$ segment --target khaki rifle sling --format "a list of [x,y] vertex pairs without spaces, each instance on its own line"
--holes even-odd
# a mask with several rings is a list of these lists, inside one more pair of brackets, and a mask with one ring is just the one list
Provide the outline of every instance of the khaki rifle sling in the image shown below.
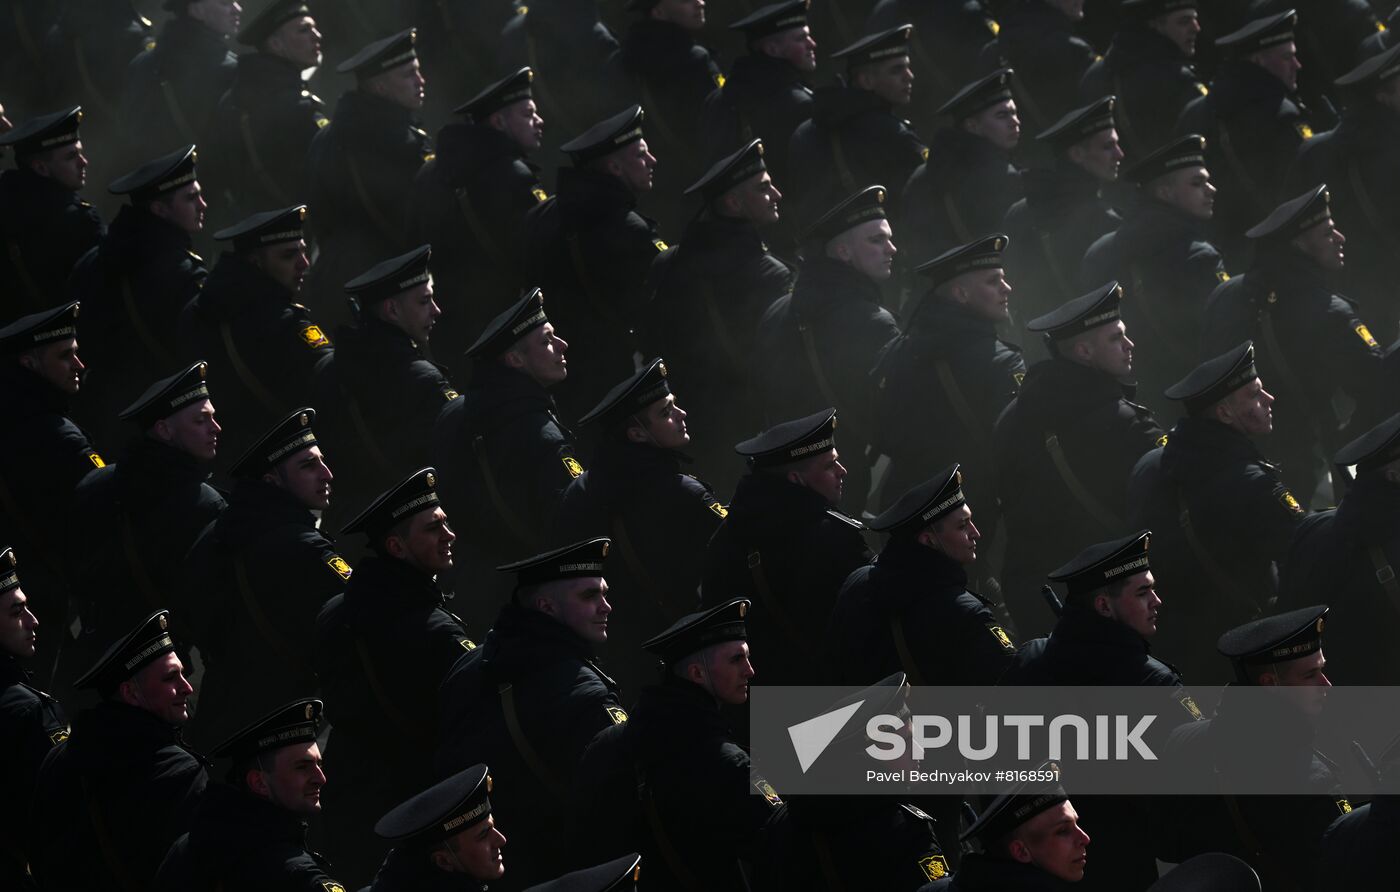
[[763,607],[771,613],[787,638],[793,643],[805,640],[796,624],[784,606],[775,595],[769,583],[767,575],[762,565],[762,556],[759,549],[751,549],[747,556],[747,565],[753,585]]
[[1138,146],[1140,152],[1143,148],[1137,141],[1135,129],[1127,112],[1121,75],[1115,72],[1112,78],[1112,88],[1110,93],[1117,98],[1113,110],[1113,116],[1116,127],[1126,138],[1129,146]]
[[84,89],[84,96],[85,104],[90,103],[95,106],[106,115],[114,120],[119,117],[117,111],[111,103],[97,87],[93,79],[81,45],[75,38],[73,45],[76,69]]
[[1143,318],[1152,330],[1153,342],[1163,344],[1179,361],[1178,365],[1189,365],[1186,361],[1193,354],[1176,340],[1159,319],[1151,306],[1145,281],[1140,268],[1134,263],[1129,269],[1130,281],[1133,289],[1131,306],[1141,312]]
[[306,672],[307,668],[298,652],[278,631],[276,627],[269,619],[259,603],[250,583],[245,563],[241,557],[234,561],[235,583],[245,607],[260,635],[267,644],[298,671]]
[[32,551],[26,551],[26,560],[36,560],[61,580],[66,579],[61,567],[50,559],[48,548],[38,534],[39,530],[32,520],[21,508],[3,475],[0,473],[0,507],[14,522],[16,527],[23,532],[34,547]]
[[951,192],[944,192],[942,200],[943,206],[949,222],[957,239],[961,243],[965,243],[971,240],[969,232]]
[[637,83],[641,95],[643,108],[647,109],[646,122],[646,129],[655,131],[660,138],[658,142],[663,145],[677,146],[684,144],[660,113],[661,104],[657,102],[645,78],[638,78]]
[[639,798],[653,838],[667,866],[686,892],[707,892],[705,885],[694,875],[671,841],[656,807],[650,787],[647,783],[642,765],[637,763],[634,769],[636,774]]
[[602,292],[597,289],[591,277],[584,257],[581,239],[578,232],[571,232],[566,237],[571,263],[585,297],[598,316],[624,331],[630,331],[605,300]]
[[1377,582],[1386,593],[1393,608],[1400,614],[1400,584],[1397,580],[1396,574],[1383,547],[1376,545],[1367,548],[1368,556],[1375,570],[1375,577]]
[[1242,592],[1246,592],[1250,589],[1233,578],[1231,573],[1218,561],[1201,540],[1195,529],[1184,494],[1179,489],[1177,493],[1178,515],[1178,522],[1191,551],[1217,589],[1221,596],[1236,603],[1239,607],[1247,608],[1247,617],[1251,620],[1259,616],[1266,606],[1255,602]]
[[1227,126],[1223,121],[1218,124],[1218,136],[1221,149],[1232,171],[1237,179],[1244,187],[1253,203],[1260,206],[1268,204],[1267,194],[1260,189],[1251,176],[1248,169],[1237,154]]
[[360,25],[362,30],[368,31],[371,33],[379,33],[380,29],[375,23],[371,21],[364,11],[362,3],[358,0],[344,0],[344,4],[348,9],[355,21]]
[[396,234],[393,228],[369,195],[361,175],[359,166],[353,155],[347,155],[347,169],[357,197],[362,208],[382,234],[392,242],[397,241]]
[[1017,86],[1012,88],[1015,94],[1017,108],[1027,112],[1021,117],[1028,118],[1035,126],[1036,131],[1047,129],[1053,122],[1046,119],[1030,91],[1025,87],[1024,83],[1018,81]]
[[704,278],[702,285],[703,301],[717,341],[733,368],[743,368],[744,359],[719,309],[713,282]]
[[145,348],[164,366],[174,365],[174,361],[169,352],[159,341],[146,323],[144,316],[140,313],[129,278],[123,276],[121,280],[121,289],[124,307],[136,333]]
[[1062,481],[1075,499],[1086,512],[1110,532],[1120,530],[1125,526],[1125,522],[1100,502],[1085,486],[1070,466],[1056,434],[1050,433],[1045,437],[1045,447]]
[[469,191],[466,186],[460,186],[455,191],[457,205],[473,235],[481,247],[496,257],[505,256],[505,252],[484,225],[479,215],[472,205]]
[[935,362],[935,371],[940,384],[952,407],[956,416],[967,429],[973,441],[973,445],[979,454],[990,456],[986,441],[976,416],[957,382],[950,365],[946,360],[940,359]]
[[1047,230],[1040,233],[1039,243],[1041,251],[1053,279],[1059,288],[1062,295],[1072,295],[1074,291],[1064,274],[1053,247],[1053,232]]
[[919,69],[920,76],[931,76],[935,82],[935,88],[940,95],[950,96],[956,93],[960,85],[952,83],[943,70],[934,62],[935,56],[930,53],[920,37],[920,32],[916,29],[910,34],[915,57],[927,61]]
[[6,240],[7,253],[14,271],[22,287],[22,291],[28,298],[28,307],[42,310],[44,303],[44,297],[28,269],[18,243]]
[[226,320],[219,323],[220,333],[227,357],[237,376],[244,385],[269,413],[278,414],[286,410],[278,400],[262,383],[244,361],[234,342],[230,325]]
[[1397,241],[1394,229],[1384,221],[1361,179],[1358,164],[1353,160],[1348,166],[1348,179],[1363,214],[1372,228],[1381,234],[1390,252],[1400,252],[1400,245]]
[[831,892],[844,892],[846,886],[841,880],[830,853],[830,842],[826,835],[817,831],[811,831],[812,848],[816,855],[819,867],[825,884],[825,888]]
[[[1271,363],[1275,366],[1284,382],[1295,395],[1300,403],[1308,403],[1301,381],[1294,372],[1278,340],[1271,310],[1266,309],[1259,314],[1261,330]],[[1330,443],[1332,437],[1324,438],[1317,422],[1317,413],[1313,406],[1309,405],[1305,416],[1316,440],[1326,446]],[[1328,400],[1325,410],[1333,422],[1333,431],[1336,427],[1336,418],[1334,410]],[[1271,291],[1270,298],[1275,295]]]
[[377,704],[388,719],[402,733],[419,735],[424,739],[431,739],[428,730],[421,722],[412,720],[397,707],[392,699],[388,690],[382,683],[375,669],[366,642],[358,635],[354,635],[354,646],[367,682]]
[[520,722],[512,684],[504,683],[497,687],[504,719],[510,737],[518,752],[533,774],[558,801],[563,801],[569,792],[554,776],[528,739]]
[[[579,128],[575,123],[572,116],[568,114],[569,106],[556,100],[552,95],[548,83],[549,77],[533,79],[531,89],[540,107],[549,111],[548,117],[552,120],[558,119],[560,132],[565,133],[577,132]],[[540,71],[536,41],[530,33],[527,20],[524,27],[527,65],[536,71]]]
[[1255,834],[1246,821],[1241,810],[1236,796],[1227,794],[1223,796],[1232,822],[1241,842],[1245,845],[1246,849],[1254,855],[1254,862],[1261,865],[1267,862],[1275,868],[1266,875],[1269,881],[1266,886],[1271,892],[1301,892],[1301,887],[1291,880],[1294,870],[1273,865],[1273,859],[1266,857]]
[[123,551],[137,587],[145,598],[149,607],[154,610],[160,608],[164,599],[158,591],[144,564],[137,546],[135,531],[129,514],[123,513],[121,519],[121,531]]
[[257,148],[251,126],[251,114],[245,110],[240,116],[240,125],[241,139],[249,162],[261,185],[277,203],[284,204],[290,203],[283,191],[271,177],[262,161],[260,153]]
[[11,871],[11,874],[29,875],[30,871],[28,861],[25,855],[19,848],[17,843],[8,836],[0,839],[0,863],[8,865],[6,869]]
[[87,778],[83,777],[80,781],[82,795],[102,858],[111,874],[116,880],[118,888],[135,892],[140,888],[131,881],[127,868],[122,859],[98,804],[92,795]]
[[798,329],[808,363],[813,373],[818,390],[828,405],[839,406],[833,389],[829,383],[822,366],[815,342],[815,338],[807,324],[798,316]]
[[43,56],[30,31],[22,4],[16,3],[12,5],[15,31],[24,50],[32,64],[30,68],[31,73],[42,76],[48,67]]
[[451,43],[457,54],[461,59],[472,59],[472,51],[463,42],[449,4],[446,0],[436,0],[435,4],[441,18],[442,24],[449,34]]
[[198,142],[194,132],[180,106],[173,87],[169,81],[162,79],[159,84],[164,101],[177,130],[186,142],[193,143]]
[[484,482],[489,499],[510,532],[523,544],[534,544],[535,538],[520,520],[510,505],[499,490],[485,450],[484,435],[477,435],[472,442],[472,449]]
[[917,662],[914,658],[906,636],[902,617],[897,615],[890,618],[890,629],[893,641],[900,664],[904,670],[911,684],[918,686],[925,683]]
[[381,449],[370,428],[360,408],[358,401],[342,388],[341,391],[345,406],[356,430],[372,459],[381,472],[390,475],[395,474],[395,469]]
[[657,606],[663,613],[667,612],[664,590],[657,586],[633,544],[624,520],[620,514],[612,514],[610,525],[611,534],[621,553],[628,571],[640,586],[651,595]]
[[827,135],[833,158],[833,162],[839,179],[845,194],[853,194],[859,188],[849,167],[838,131],[828,130]]

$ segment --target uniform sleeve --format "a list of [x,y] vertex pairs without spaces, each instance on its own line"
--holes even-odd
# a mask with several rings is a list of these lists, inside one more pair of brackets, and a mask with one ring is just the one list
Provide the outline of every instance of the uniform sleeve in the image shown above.
[[1362,405],[1373,405],[1377,402],[1382,373],[1382,349],[1367,325],[1357,317],[1351,305],[1343,299],[1334,296],[1328,309],[1328,342],[1323,352],[1336,372],[1335,380],[1348,395]]

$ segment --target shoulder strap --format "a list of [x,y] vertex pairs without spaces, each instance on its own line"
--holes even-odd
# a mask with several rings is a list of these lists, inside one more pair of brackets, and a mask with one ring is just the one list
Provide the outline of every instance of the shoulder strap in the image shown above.
[[1400,582],[1397,582],[1396,574],[1390,563],[1383,546],[1373,545],[1366,549],[1369,558],[1375,570],[1375,579],[1385,592],[1393,608],[1400,614]]
[[100,806],[93,796],[87,778],[80,777],[81,792],[98,845],[102,858],[119,889],[135,892],[139,888],[137,884],[133,883],[126,866],[120,855],[120,851],[112,837]]
[[906,636],[902,617],[895,613],[890,620],[890,629],[894,645],[901,665],[912,684],[918,686],[924,685],[925,681],[920,670],[917,662],[914,658]]
[[478,435],[472,439],[472,450],[477,462],[490,501],[507,528],[522,544],[529,544],[535,541],[532,535],[500,492],[484,446],[484,435]]
[[827,137],[832,153],[833,162],[836,172],[845,194],[852,194],[859,188],[848,164],[838,131],[834,129],[827,129]]
[[507,730],[517,751],[531,771],[550,793],[560,801],[564,800],[568,791],[548,768],[526,735],[520,722],[512,683],[503,683],[497,689]]
[[220,335],[229,361],[239,379],[266,411],[272,414],[278,414],[286,410],[245,362],[235,344],[230,325],[227,321],[221,321],[219,325]]
[[468,188],[464,185],[458,187],[455,191],[456,203],[473,235],[482,247],[496,256],[501,256],[505,253],[501,247],[486,227],[472,204]]
[[422,735],[423,739],[430,739],[427,731],[422,722],[412,719],[397,707],[388,690],[381,682],[364,639],[359,634],[354,634],[354,647],[374,700],[388,719],[402,731],[408,731]]
[[185,141],[189,143],[197,142],[196,136],[178,101],[173,88],[169,80],[162,78],[159,84],[167,109],[177,130]]
[[137,545],[135,532],[129,513],[123,511],[121,517],[121,530],[123,551],[137,588],[144,597],[151,610],[160,608],[163,600],[148,572]]
[[300,654],[280,633],[270,621],[259,602],[250,584],[245,561],[240,557],[234,560],[234,570],[235,584],[245,607],[259,634],[270,647],[300,672],[306,673],[307,669]]
[[635,767],[638,785],[638,792],[651,834],[669,870],[685,892],[707,892],[707,888],[692,872],[673,844],[656,807],[650,786],[646,781],[644,769],[638,760]]
[[346,152],[347,168],[353,187],[360,204],[373,223],[383,236],[392,242],[397,241],[395,231],[368,193],[362,177],[358,163],[352,152]]
[[1220,563],[1201,540],[1194,527],[1184,492],[1177,489],[1178,523],[1192,553],[1204,569],[1221,596],[1235,602],[1237,606],[1245,608],[1250,620],[1258,617],[1266,605],[1257,604],[1247,593],[1251,587],[1233,578],[1232,574]]
[[1109,531],[1115,531],[1124,528],[1126,524],[1117,514],[1102,504],[1085,486],[1070,466],[1056,434],[1048,433],[1045,438],[1045,447],[1059,476],[1071,494],[1084,510],[1097,522]]
[[658,587],[634,546],[623,517],[617,513],[611,513],[610,522],[610,531],[621,552],[628,570],[636,581],[651,597],[662,612],[668,614],[664,590]]
[[260,153],[257,148],[251,126],[251,114],[247,111],[243,111],[240,116],[240,130],[242,143],[251,167],[263,188],[280,204],[288,204],[289,202],[284,193],[265,168]]
[[824,372],[820,357],[817,350],[814,336],[806,321],[794,310],[797,320],[798,330],[809,366],[813,373],[817,387],[823,398],[830,405],[839,406],[834,392]]
[[[22,252],[18,244],[7,239],[5,243],[7,253],[16,276],[21,286],[21,292],[27,299],[28,308],[41,309],[45,301],[43,294],[29,271]],[[20,7],[16,6],[17,12]]]
[[124,307],[138,337],[148,352],[165,366],[174,365],[174,361],[165,345],[161,344],[149,327],[137,304],[129,277],[122,275],[120,285]]
[[972,438],[974,447],[980,455],[991,457],[992,453],[987,446],[986,439],[976,416],[956,380],[949,363],[942,358],[935,361],[936,376],[956,415],[969,432]]
[[760,550],[755,548],[750,550],[747,555],[747,565],[755,592],[759,597],[763,609],[771,613],[790,644],[795,645],[805,639],[799,632],[799,628],[792,619],[785,606],[776,596],[772,589],[762,563],[762,556]]

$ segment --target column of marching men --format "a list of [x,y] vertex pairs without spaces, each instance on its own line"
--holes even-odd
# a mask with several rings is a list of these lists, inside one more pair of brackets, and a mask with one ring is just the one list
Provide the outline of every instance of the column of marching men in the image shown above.
[[[476,889],[1339,890],[1383,888],[1396,803],[1350,801],[1335,764],[1312,748],[1326,686],[1399,679],[1400,407],[1396,400],[1400,46],[1368,0],[886,0],[507,2],[165,0],[158,30],[129,2],[9,0],[0,41],[0,401],[0,712],[8,796],[0,811],[0,885],[7,889]],[[993,797],[784,795],[748,756],[750,681],[861,687],[859,717],[899,711],[910,684],[1158,686],[1178,704],[1172,754],[1223,775],[1250,772],[1261,755],[1292,766],[1307,796],[1079,797],[1038,785]],[[1266,722],[1241,728],[1242,686],[1299,687]],[[1202,715],[1186,685],[1230,683],[1214,715]],[[856,754],[867,742],[859,719],[832,745]],[[1367,769],[1400,776],[1400,743]]]

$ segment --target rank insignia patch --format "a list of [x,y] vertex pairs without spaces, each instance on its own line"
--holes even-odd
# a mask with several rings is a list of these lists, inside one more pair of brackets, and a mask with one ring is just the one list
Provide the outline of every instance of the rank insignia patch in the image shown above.
[[1015,651],[1015,646],[1012,640],[1006,631],[1001,626],[989,626],[988,629],[1005,650]]
[[443,392],[444,399],[449,402],[456,399],[460,396],[458,392],[449,388]]
[[1167,444],[1169,439],[1169,435],[1165,434],[1157,439],[1156,444],[1157,447],[1163,447]]
[[722,88],[725,86],[726,80],[725,76],[721,73],[716,73],[711,77],[717,88]]
[[615,725],[624,724],[628,721],[629,717],[626,711],[620,707],[610,706],[605,708],[610,718]]
[[300,335],[306,345],[311,348],[317,348],[323,346],[329,345],[330,342],[319,326],[313,324],[303,327],[300,331]]
[[728,516],[728,512],[725,506],[717,502],[710,502],[708,508],[714,513],[721,518],[725,518]]
[[1278,491],[1278,500],[1283,507],[1292,513],[1301,515],[1305,511],[1292,493],[1287,488],[1280,488]]
[[1217,270],[1216,275],[1218,282],[1223,283],[1229,281],[1231,277],[1225,270]]
[[929,880],[938,880],[948,875],[949,871],[946,857],[942,855],[930,855],[919,860],[919,866]]
[[464,638],[459,640],[460,646],[466,651],[472,651],[476,649],[475,643],[469,639]]
[[1204,717],[1199,707],[1191,696],[1185,695],[1180,698],[1178,702],[1192,717],[1192,721],[1202,721]]
[[349,580],[352,574],[352,567],[340,555],[334,555],[326,560],[327,565],[344,580]]
[[1354,326],[1354,330],[1361,339],[1370,347],[1375,348],[1379,347],[1378,343],[1374,338],[1365,324],[1359,323]]
[[1295,128],[1302,139],[1306,140],[1312,138],[1314,134],[1310,126],[1305,123],[1296,123]]
[[70,730],[67,726],[54,730],[48,734],[51,744],[55,746],[65,741],[69,738]]
[[536,187],[531,190],[532,194],[538,202],[543,202],[547,200],[548,196],[546,192],[542,188]]
[[755,788],[769,803],[774,805],[781,804],[782,800],[772,785],[767,781],[760,777],[754,783]]
[[324,881],[320,883],[324,892],[346,892],[345,887],[340,883],[332,881]]
[[106,463],[102,457],[96,452],[89,452],[86,457],[95,468],[102,468],[106,466]]
[[659,253],[666,251],[669,247],[665,241],[656,238],[653,243]]
[[1347,814],[1353,811],[1353,807],[1347,799],[1338,799],[1336,802],[1336,806],[1341,814]]
[[1000,27],[999,23],[994,19],[988,19],[986,22],[988,29],[993,36],[999,35]]
[[574,458],[570,456],[566,456],[561,459],[567,473],[573,478],[577,478],[583,474],[584,470],[580,463]]
[[1197,90],[1201,96],[1205,96],[1209,94],[1209,89],[1206,84],[1200,82],[1196,82],[1195,86]]

